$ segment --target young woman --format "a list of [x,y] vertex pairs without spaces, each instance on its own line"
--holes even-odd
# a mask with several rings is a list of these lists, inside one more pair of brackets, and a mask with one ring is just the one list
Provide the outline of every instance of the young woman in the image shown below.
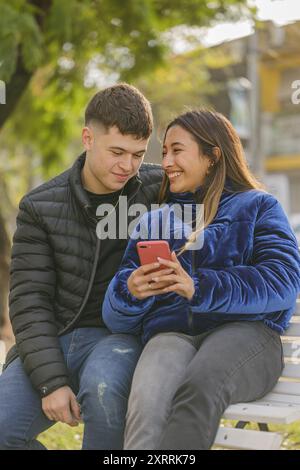
[[[213,443],[223,413],[230,404],[256,400],[268,393],[275,385],[283,368],[282,349],[280,334],[287,328],[300,288],[300,261],[296,239],[278,201],[264,190],[248,169],[238,135],[228,120],[221,114],[205,110],[184,113],[170,123],[165,134],[162,163],[165,175],[161,190],[161,202],[166,201],[166,205],[142,217],[130,241],[121,266],[108,288],[103,309],[104,320],[112,332],[142,334],[145,346],[134,374],[128,407],[125,440],[125,449],[209,449]],[[191,226],[192,232],[179,238],[175,216],[167,238],[172,249],[172,261],[159,259],[156,267],[162,265],[164,270],[153,273],[154,264],[140,267],[136,250],[137,236],[157,223],[164,234],[164,216],[176,203],[194,208],[199,201],[204,205],[204,231],[199,220]]]

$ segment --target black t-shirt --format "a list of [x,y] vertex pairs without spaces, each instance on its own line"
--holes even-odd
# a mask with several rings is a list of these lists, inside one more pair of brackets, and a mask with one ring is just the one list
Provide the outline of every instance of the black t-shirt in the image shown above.
[[[120,265],[128,240],[126,239],[110,239],[101,239],[100,254],[94,281],[87,303],[78,322],[77,327],[84,327],[105,326],[102,320],[102,305],[107,287],[109,283],[115,274],[110,267]],[[90,192],[86,190],[91,203],[93,215],[96,215],[96,210],[100,204],[109,204],[116,205],[121,194],[122,190],[113,193],[101,195]],[[117,223],[119,218],[118,204],[115,209]]]

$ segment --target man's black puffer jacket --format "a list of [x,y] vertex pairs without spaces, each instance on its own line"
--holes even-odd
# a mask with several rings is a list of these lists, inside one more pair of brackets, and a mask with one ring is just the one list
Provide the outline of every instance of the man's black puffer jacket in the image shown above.
[[[11,261],[9,306],[12,325],[17,344],[8,352],[6,367],[18,354],[34,387],[42,397],[69,383],[68,374],[59,342],[58,336],[70,331],[76,327],[87,302],[95,274],[101,244],[96,234],[96,226],[97,220],[91,210],[90,201],[81,184],[81,171],[86,156],[82,153],[71,168],[25,195],[20,202],[16,231],[14,235]],[[161,165],[143,164],[137,176],[130,179],[126,186],[128,204],[141,203],[150,208],[150,204],[157,202],[162,173]],[[111,279],[119,266],[111,265]]]

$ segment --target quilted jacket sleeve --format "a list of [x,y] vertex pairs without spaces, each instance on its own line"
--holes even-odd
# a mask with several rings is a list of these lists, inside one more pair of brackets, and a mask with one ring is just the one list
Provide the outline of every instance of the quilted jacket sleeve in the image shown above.
[[190,303],[194,313],[201,312],[213,312],[249,314],[268,313],[291,308],[295,302],[300,289],[300,261],[297,243],[286,216],[279,202],[272,196],[268,194],[263,196],[256,220],[254,231],[252,261],[251,265],[220,269],[197,268],[194,276],[195,288],[195,294]]
[[27,374],[36,390],[40,392],[41,396],[45,396],[64,385],[68,384],[68,375],[58,338],[56,325],[54,320],[53,303],[56,279],[51,248],[48,242],[47,234],[43,228],[29,198],[25,196],[20,203],[17,219],[17,227],[13,240],[10,276],[10,286],[9,305],[11,321],[16,340],[17,349]]
[[132,272],[140,266],[138,255],[136,249],[136,243],[142,238],[136,239],[136,235],[141,229],[141,224],[143,224],[143,217],[135,229],[129,241],[119,270],[110,283],[106,293],[102,309],[102,318],[109,329],[114,333],[121,333],[140,334],[142,329],[142,322],[144,317],[150,310],[154,302],[155,297],[153,296],[146,299],[140,300],[130,294],[127,285],[127,281]]

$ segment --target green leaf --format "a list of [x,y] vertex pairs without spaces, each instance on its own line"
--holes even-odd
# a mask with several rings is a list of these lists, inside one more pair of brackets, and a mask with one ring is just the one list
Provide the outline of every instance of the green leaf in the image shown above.
[[15,71],[16,67],[18,52],[18,47],[16,39],[11,35],[3,38],[0,42],[0,79],[6,82],[8,82]]

